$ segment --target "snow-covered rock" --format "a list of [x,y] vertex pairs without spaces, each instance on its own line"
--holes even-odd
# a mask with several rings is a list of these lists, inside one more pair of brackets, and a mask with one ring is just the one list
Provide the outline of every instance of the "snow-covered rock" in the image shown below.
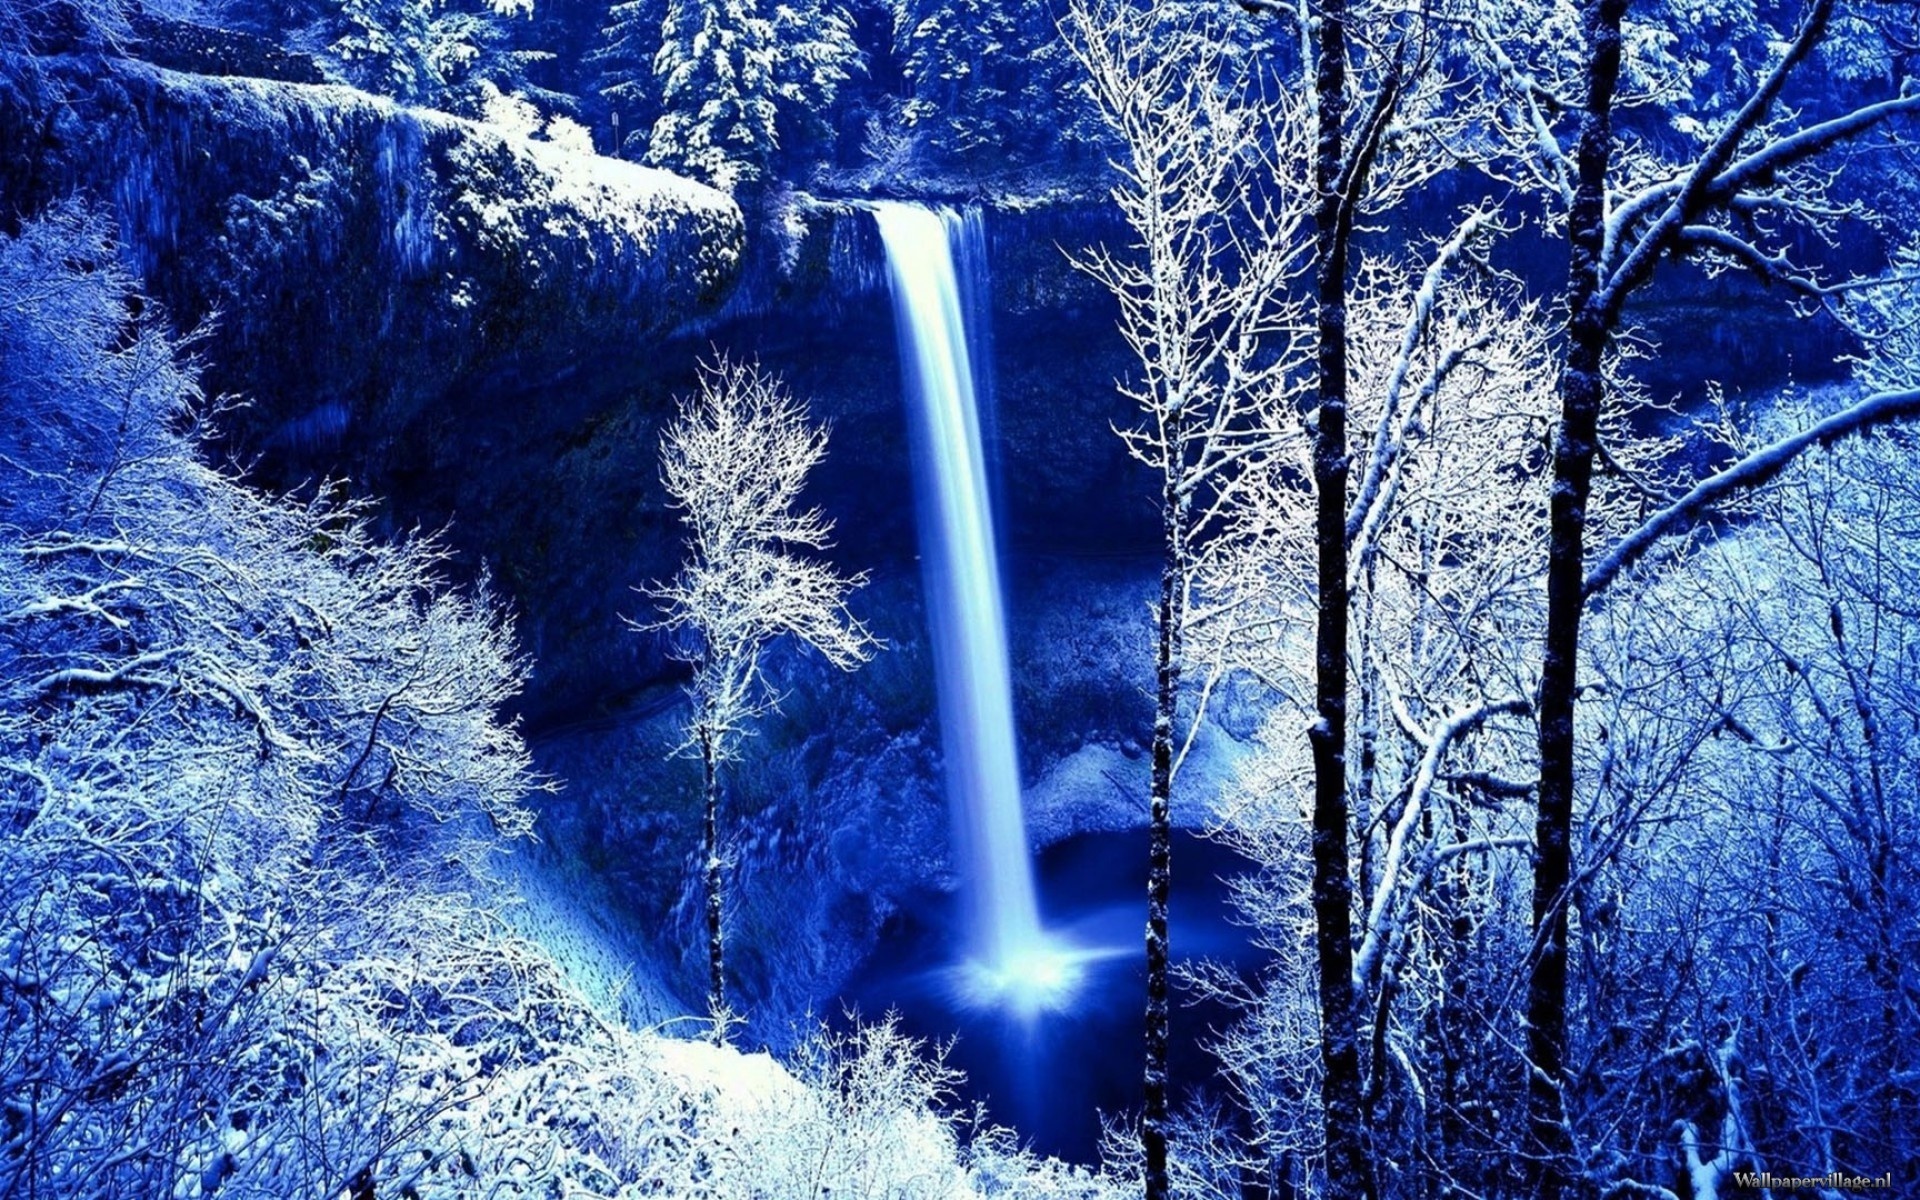
[[356,426],[387,435],[436,410],[502,402],[501,379],[546,380],[588,367],[615,370],[641,361],[660,335],[721,300],[737,271],[744,233],[739,211],[728,196],[669,174],[522,138],[440,113],[411,109],[344,87],[182,73],[132,61],[76,56],[34,60],[33,69],[0,71],[0,189],[9,212],[29,211],[76,190],[113,209],[130,264],[183,330],[214,317],[219,335],[207,357],[207,389],[269,398],[236,429],[254,450],[290,439],[337,439]]

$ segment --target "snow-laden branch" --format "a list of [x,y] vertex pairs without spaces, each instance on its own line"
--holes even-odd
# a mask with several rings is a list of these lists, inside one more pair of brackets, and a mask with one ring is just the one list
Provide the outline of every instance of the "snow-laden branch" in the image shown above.
[[[1408,843],[1430,797],[1444,757],[1455,742],[1496,715],[1524,713],[1530,705],[1523,699],[1511,699],[1462,709],[1443,720],[1435,729],[1416,738],[1426,747],[1416,774],[1409,786],[1407,800],[1390,835],[1388,848],[1362,941],[1354,957],[1352,979],[1355,989],[1364,988],[1376,969],[1395,927],[1393,913],[1399,890],[1397,886],[1407,853]],[[1396,716],[1412,730],[1419,728],[1395,695]]]
[[1736,492],[1764,485],[1787,467],[1798,455],[1815,444],[1826,445],[1891,421],[1920,417],[1920,388],[1880,392],[1803,430],[1760,449],[1700,483],[1624,537],[1594,563],[1587,575],[1583,591],[1589,599],[1604,589],[1662,539],[1694,522],[1711,508]]
[[1745,190],[1764,183],[1781,171],[1895,117],[1920,112],[1920,92],[1868,104],[1844,114],[1779,137],[1726,165],[1717,175],[1703,181],[1697,170],[1647,187],[1616,205],[1608,218],[1610,246],[1661,205],[1671,205],[1684,188],[1700,181],[1699,200],[1733,209],[1751,210],[1768,206],[1831,219],[1845,213],[1845,209],[1829,209],[1807,196],[1758,196]]
[[[1631,201],[1621,206],[1605,221],[1603,261],[1612,264],[1597,300],[1598,312],[1615,313],[1669,245],[1717,196],[1722,199],[1741,188],[1738,182],[1722,193],[1741,143],[1759,126],[1796,67],[1815,48],[1827,26],[1835,0],[1813,0],[1792,42],[1673,191],[1664,210],[1638,238],[1629,239],[1635,220],[1652,205]],[[1782,160],[1788,163],[1818,150],[1817,146]],[[1630,240],[1630,245],[1622,251],[1622,242]]]
[[1767,253],[1751,241],[1710,225],[1690,225],[1681,231],[1677,242],[1685,248],[1717,253],[1744,265],[1764,281],[1783,283],[1796,290],[1811,295],[1819,295],[1829,290],[1799,270],[1785,252]]
[[1514,103],[1521,108],[1528,145],[1538,156],[1540,167],[1539,174],[1565,207],[1571,207],[1575,199],[1576,170],[1561,146],[1547,111],[1543,110],[1542,101],[1556,109],[1565,106],[1562,99],[1554,95],[1508,53],[1501,38],[1484,15],[1477,15],[1470,27]]
[[1348,514],[1345,534],[1350,546],[1366,524],[1387,472],[1403,446],[1402,438],[1396,436],[1406,383],[1421,344],[1425,339],[1444,279],[1455,262],[1495,219],[1493,209],[1483,207],[1470,213],[1435,254],[1414,297],[1398,354],[1393,366],[1364,474]]
[[144,584],[138,577],[107,581],[77,596],[52,596],[23,604],[0,616],[0,624],[7,624],[39,617],[73,613],[95,618],[123,631],[130,627],[130,622],[124,617],[107,609],[101,601],[110,594],[142,588]]
[[1711,200],[1730,201],[1740,191],[1763,181],[1780,170],[1897,116],[1920,113],[1920,92],[1864,106],[1854,111],[1785,136],[1734,162],[1713,180],[1705,195]]
[[63,668],[44,675],[32,685],[32,692],[43,695],[65,688],[101,688],[127,684],[141,686],[167,686],[168,679],[148,673],[149,669],[164,666],[189,651],[184,647],[172,647],[140,654],[110,668],[73,667]]

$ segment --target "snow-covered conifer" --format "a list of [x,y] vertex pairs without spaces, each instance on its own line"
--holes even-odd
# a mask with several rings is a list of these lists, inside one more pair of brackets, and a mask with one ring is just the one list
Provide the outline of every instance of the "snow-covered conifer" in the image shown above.
[[761,14],[757,0],[670,0],[654,67],[659,84],[660,113],[651,130],[646,160],[731,192],[765,181],[777,145],[775,57],[772,23]]
[[649,132],[660,115],[660,82],[655,73],[655,57],[660,53],[667,11],[667,0],[621,0],[610,7],[598,33],[598,42],[587,58],[597,68],[596,87],[605,102],[619,133],[619,142],[611,152],[620,157],[638,159],[645,156]]

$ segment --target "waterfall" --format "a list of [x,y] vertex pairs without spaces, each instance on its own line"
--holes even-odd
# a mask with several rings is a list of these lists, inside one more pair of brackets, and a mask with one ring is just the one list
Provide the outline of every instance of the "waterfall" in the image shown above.
[[[1041,927],[1024,823],[1004,617],[989,482],[954,244],[976,248],[984,241],[955,214],[891,201],[872,205],[886,255],[918,459],[921,555],[936,676],[946,781],[967,906],[970,962],[962,986],[983,1003],[1005,1001],[1027,1011],[1052,1006],[1072,984],[1071,958],[1054,948]],[[977,296],[982,284],[977,274],[969,281]],[[977,257],[967,265],[977,273],[984,267]]]

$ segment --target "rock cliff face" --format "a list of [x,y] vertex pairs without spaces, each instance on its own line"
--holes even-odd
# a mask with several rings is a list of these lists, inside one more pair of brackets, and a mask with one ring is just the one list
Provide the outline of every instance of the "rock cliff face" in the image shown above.
[[243,447],[270,456],[355,442],[361,466],[421,420],[482,420],[507,391],[501,379],[552,381],[635,368],[662,334],[721,299],[735,275],[744,241],[741,216],[729,197],[671,175],[515,138],[442,114],[406,109],[347,88],[179,73],[140,62],[75,55],[14,61],[0,76],[0,219],[13,219],[75,192],[111,208],[145,287],[183,329],[213,320],[218,350],[206,356],[205,385],[259,399],[233,428]]

